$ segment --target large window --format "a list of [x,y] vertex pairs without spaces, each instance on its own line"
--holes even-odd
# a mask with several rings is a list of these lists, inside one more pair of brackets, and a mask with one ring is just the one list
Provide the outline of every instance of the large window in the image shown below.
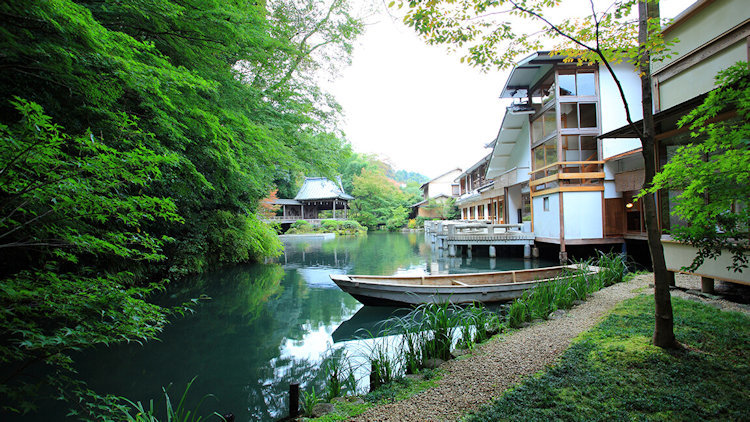
[[553,107],[544,112],[535,119],[532,124],[532,144],[535,144],[542,140],[543,140],[556,133],[556,109]]
[[570,70],[566,71],[561,71],[558,78],[560,89],[560,96],[596,96],[596,80],[594,72],[591,70],[582,70],[577,72],[574,70]]
[[[595,68],[563,67],[550,74],[538,85],[533,89],[534,96],[540,99],[533,102],[541,105],[540,110],[531,122],[532,167],[534,171],[532,178],[537,184],[532,188],[535,192],[560,186],[602,184],[601,175],[577,174],[569,173],[601,173],[600,155],[596,136],[600,134],[599,119],[598,79]],[[561,172],[566,173],[564,177],[549,177]],[[555,163],[560,165],[545,168]],[[546,178],[543,184],[538,181]]]
[[596,103],[583,103],[569,102],[560,104],[561,114],[561,129],[597,128],[597,107]]

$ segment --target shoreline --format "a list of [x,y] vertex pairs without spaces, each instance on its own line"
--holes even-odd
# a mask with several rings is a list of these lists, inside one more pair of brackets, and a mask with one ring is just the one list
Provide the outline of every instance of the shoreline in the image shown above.
[[[402,401],[374,406],[351,420],[357,421],[421,421],[456,420],[492,401],[525,378],[545,369],[555,363],[578,335],[593,328],[621,301],[649,292],[653,283],[653,273],[639,275],[627,282],[619,283],[596,292],[585,302],[568,310],[560,317],[537,323],[530,326],[492,339],[478,346],[465,358],[452,360],[441,366],[445,373],[435,386]],[[722,309],[742,312],[750,315],[750,306],[738,304],[721,299],[695,295],[688,292],[700,286],[700,277],[676,274],[677,289],[671,290],[671,294],[685,299],[700,301]]]

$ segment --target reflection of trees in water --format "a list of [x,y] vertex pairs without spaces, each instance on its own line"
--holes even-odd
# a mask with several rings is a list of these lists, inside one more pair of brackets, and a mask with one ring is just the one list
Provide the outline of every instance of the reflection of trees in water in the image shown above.
[[319,266],[342,269],[348,272],[362,274],[374,274],[391,275],[401,268],[421,264],[426,257],[421,248],[423,241],[416,233],[410,233],[406,235],[387,233],[371,233],[366,236],[340,236],[333,239],[315,242],[311,240],[299,241],[291,241],[285,244],[286,248],[285,255],[279,260],[289,266]]
[[[165,330],[159,342],[150,342],[143,346],[131,345],[118,346],[83,355],[79,370],[97,391],[123,395],[136,400],[161,399],[161,387],[174,383],[175,394],[193,377],[198,376],[190,391],[188,400],[195,404],[207,393],[213,394],[219,401],[210,400],[202,407],[207,410],[230,411],[238,415],[238,420],[260,419],[273,420],[285,406],[278,398],[286,396],[289,382],[311,378],[317,364],[292,356],[280,357],[282,346],[288,340],[300,341],[311,327],[333,326],[353,313],[359,305],[354,299],[336,289],[309,288],[294,269],[285,272],[280,265],[246,265],[202,275],[167,292],[165,302],[180,303],[203,294],[213,299],[199,302],[195,313],[178,319]],[[274,360],[274,368],[268,364]]]

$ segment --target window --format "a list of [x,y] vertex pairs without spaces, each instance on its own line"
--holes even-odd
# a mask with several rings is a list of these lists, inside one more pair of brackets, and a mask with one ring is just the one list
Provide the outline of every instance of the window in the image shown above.
[[539,116],[532,123],[532,143],[536,143],[552,135],[556,132],[556,111],[554,107],[552,107]]
[[560,92],[560,96],[596,96],[596,81],[594,72],[590,70],[562,70],[558,76],[558,80]]
[[597,128],[597,119],[596,104],[592,103],[582,103],[578,105],[580,110],[580,128]]
[[548,211],[550,210],[549,203],[549,197],[544,197],[543,200],[543,209],[544,211]]

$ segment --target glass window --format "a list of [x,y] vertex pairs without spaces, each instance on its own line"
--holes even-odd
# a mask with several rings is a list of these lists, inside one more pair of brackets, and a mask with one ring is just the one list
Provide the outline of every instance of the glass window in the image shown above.
[[576,96],[576,74],[559,74],[558,79],[560,90],[560,96]]
[[593,128],[597,127],[596,104],[590,103],[579,103],[580,127],[583,128]]
[[579,149],[579,137],[576,135],[572,136],[563,136],[564,160],[567,161],[580,161],[582,160]]
[[560,103],[561,111],[561,128],[578,128],[578,122],[577,103]]
[[543,145],[545,152],[545,165],[548,165],[557,162],[557,141],[556,137],[546,141]]
[[534,151],[534,169],[538,169],[543,167],[545,166],[544,153],[544,149],[541,147],[537,147]]
[[532,142],[535,143],[537,142],[543,138],[542,119],[541,117],[533,121],[532,126]]
[[555,86],[553,82],[548,88],[542,88],[541,95],[542,93],[542,104],[546,104],[550,101],[554,100],[555,96]]
[[581,150],[596,151],[597,149],[597,144],[596,137],[590,136],[582,136],[581,139]]
[[580,140],[581,144],[581,161],[595,161],[599,158],[597,152],[598,150],[596,138],[592,136],[581,136]]
[[595,77],[594,73],[578,73],[577,76],[577,91],[579,96],[592,96],[596,95],[595,82]]
[[543,114],[544,124],[544,137],[548,136],[556,131],[556,111],[553,107],[547,111]]

